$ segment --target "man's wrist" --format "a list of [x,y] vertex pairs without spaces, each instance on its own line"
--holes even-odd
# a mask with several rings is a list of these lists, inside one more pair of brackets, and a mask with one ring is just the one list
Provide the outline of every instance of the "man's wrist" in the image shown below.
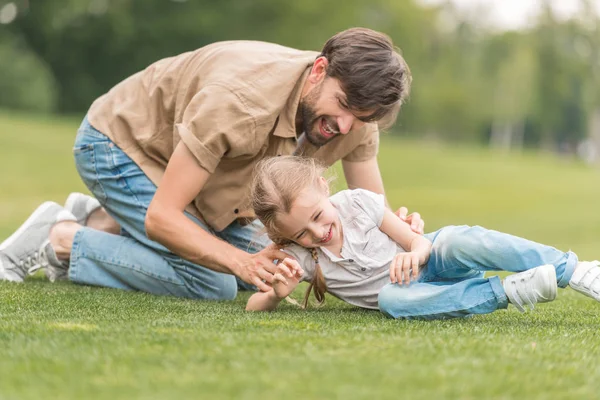
[[231,273],[241,278],[247,277],[248,273],[248,269],[252,262],[251,261],[252,255],[240,249],[234,248],[233,254],[230,257],[230,261],[228,267],[231,271]]

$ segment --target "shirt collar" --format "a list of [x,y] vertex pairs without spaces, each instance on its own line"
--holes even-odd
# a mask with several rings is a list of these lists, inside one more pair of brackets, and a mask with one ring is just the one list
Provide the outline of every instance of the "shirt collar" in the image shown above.
[[290,95],[284,107],[278,117],[278,121],[273,134],[275,136],[287,138],[296,137],[296,125],[295,123],[296,115],[299,105],[303,88],[311,68],[307,68],[298,81]]

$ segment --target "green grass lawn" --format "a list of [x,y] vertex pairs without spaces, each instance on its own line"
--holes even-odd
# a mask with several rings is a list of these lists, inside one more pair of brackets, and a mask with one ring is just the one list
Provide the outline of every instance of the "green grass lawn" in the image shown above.
[[[275,313],[245,313],[244,306],[249,294],[241,294],[235,302],[202,302],[78,286],[66,282],[51,284],[36,276],[24,284],[0,283],[0,399],[142,399],[187,398],[286,399],[296,398],[435,399],[598,399],[600,388],[600,305],[567,289],[560,292],[556,302],[539,305],[533,313],[521,314],[511,309],[469,319],[428,322],[388,320],[377,312],[364,311],[329,298],[326,307],[304,311],[286,303]],[[478,224],[577,252],[584,259],[598,258],[600,233],[600,171],[571,160],[537,153],[502,154],[479,148],[449,147],[385,138],[382,144],[380,162],[390,201],[394,206],[404,205],[424,215],[427,232],[449,224]],[[70,152],[78,122],[74,120],[36,118],[0,113],[0,240],[8,236],[44,199],[62,202],[71,190],[85,190],[75,171]]]

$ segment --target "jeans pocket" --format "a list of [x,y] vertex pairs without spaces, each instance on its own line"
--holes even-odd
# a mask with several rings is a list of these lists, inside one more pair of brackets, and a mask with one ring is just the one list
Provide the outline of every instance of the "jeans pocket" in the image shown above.
[[88,143],[76,145],[73,150],[75,160],[76,168],[82,180],[93,195],[99,200],[101,204],[105,204],[106,199],[106,195],[99,181],[99,177],[96,164],[97,146],[107,146],[107,142],[101,143]]
[[103,134],[92,127],[85,118],[79,129],[78,129],[73,149],[74,154],[93,150],[93,145],[96,143],[106,143],[110,142],[109,138]]
[[147,209],[156,191],[156,186],[130,157],[113,143],[108,144],[109,152],[107,156],[108,167],[111,174],[114,179],[114,185],[108,191],[114,191],[129,197],[129,202],[133,201],[138,206]]

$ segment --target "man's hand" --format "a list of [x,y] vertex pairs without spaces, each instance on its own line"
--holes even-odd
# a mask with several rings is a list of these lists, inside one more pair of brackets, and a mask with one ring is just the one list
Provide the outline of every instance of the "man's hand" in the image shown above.
[[254,254],[248,254],[236,273],[240,278],[246,282],[255,285],[261,291],[266,292],[271,290],[271,285],[274,281],[274,277],[277,267],[274,261],[292,257],[279,249],[278,245],[272,244],[264,249]]
[[272,286],[277,298],[282,299],[286,297],[291,293],[292,293],[297,286],[304,272],[296,260],[290,258],[286,258],[277,264],[277,271],[274,275],[274,281]]
[[425,222],[421,218],[420,214],[418,212],[414,212],[407,216],[409,210],[405,207],[402,207],[395,212],[395,213],[400,219],[404,221],[410,225],[412,231],[418,234],[424,234],[424,226]]

